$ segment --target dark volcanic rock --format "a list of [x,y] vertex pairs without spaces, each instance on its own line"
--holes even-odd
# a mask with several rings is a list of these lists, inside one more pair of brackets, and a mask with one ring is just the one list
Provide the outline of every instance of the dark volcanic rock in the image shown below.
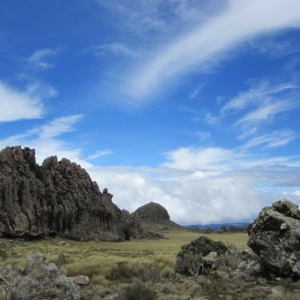
[[282,200],[274,203],[271,207],[269,206],[265,207],[254,222],[248,227],[249,240],[248,245],[259,257],[262,263],[271,270],[283,276],[288,276],[300,278],[300,213],[298,206],[287,200]]
[[95,239],[102,240],[120,240],[129,239],[131,218],[128,212],[120,210],[112,201],[112,196],[105,188],[102,194],[96,182],[92,181],[87,172],[77,164],[65,159],[58,161],[56,155],[45,159],[42,166],[37,165],[35,159],[35,149],[16,147],[7,147],[0,152],[0,235],[10,237],[23,237],[27,239],[33,239],[60,234],[68,238],[87,240]]
[[158,222],[167,220],[171,220],[167,210],[161,205],[157,203],[151,202],[139,208],[133,213],[132,214],[133,217],[142,221],[151,221]]

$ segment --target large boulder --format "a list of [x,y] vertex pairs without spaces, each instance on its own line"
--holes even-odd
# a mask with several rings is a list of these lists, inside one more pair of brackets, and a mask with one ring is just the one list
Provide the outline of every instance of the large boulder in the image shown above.
[[249,236],[248,246],[258,255],[262,263],[268,268],[274,272],[282,276],[286,276],[300,278],[300,212],[297,205],[285,199],[264,208],[255,221],[250,224],[247,231]]

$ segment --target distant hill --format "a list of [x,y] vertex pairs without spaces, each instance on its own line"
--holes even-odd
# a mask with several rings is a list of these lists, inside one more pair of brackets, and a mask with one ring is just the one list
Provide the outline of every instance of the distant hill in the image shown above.
[[185,228],[171,220],[168,211],[161,205],[157,203],[151,202],[142,206],[132,213],[131,217],[137,220],[146,231],[150,230],[154,232],[157,232],[165,230],[173,230],[175,229],[180,230]]

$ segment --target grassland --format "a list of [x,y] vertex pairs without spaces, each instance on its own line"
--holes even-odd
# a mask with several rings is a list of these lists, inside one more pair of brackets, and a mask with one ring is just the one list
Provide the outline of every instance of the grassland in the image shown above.
[[[253,282],[248,283],[240,279],[227,277],[220,277],[216,279],[202,275],[196,279],[192,277],[186,277],[175,274],[174,267],[176,259],[176,255],[180,250],[182,245],[187,244],[203,235],[198,233],[186,230],[173,228],[172,230],[159,230],[168,238],[163,240],[139,240],[133,239],[128,242],[115,243],[109,242],[83,242],[64,240],[68,245],[61,245],[63,240],[59,238],[34,242],[11,243],[7,240],[0,238],[0,255],[7,257],[0,262],[0,267],[5,265],[24,266],[26,258],[29,252],[42,252],[48,261],[53,262],[58,266],[66,268],[68,276],[87,275],[90,279],[90,284],[81,289],[81,300],[110,299],[122,299],[113,297],[120,294],[126,287],[133,287],[136,279],[143,282],[144,286],[156,292],[157,296],[155,299],[186,299],[187,294],[193,297],[205,295],[206,299],[220,299],[221,294],[224,299],[239,300],[265,299],[266,295],[264,290],[255,289],[257,283]],[[217,241],[221,241],[225,243],[232,243],[240,250],[247,249],[248,234],[209,234],[205,236]],[[298,283],[281,280],[281,285],[285,285],[285,300],[299,300],[300,296],[292,291],[298,287]],[[279,286],[276,281],[270,285]],[[0,299],[5,299],[1,292]],[[7,248],[2,246],[12,244]],[[143,299],[138,297],[133,299]]]
[[[58,265],[66,268],[70,276],[79,274],[90,276],[93,282],[100,279],[105,282],[104,278],[110,278],[112,271],[123,266],[123,271],[132,272],[136,265],[146,262],[157,262],[161,264],[161,268],[170,267],[175,263],[176,255],[180,250],[181,246],[201,236],[201,234],[185,230],[173,230],[163,232],[167,239],[159,240],[141,240],[133,239],[128,242],[112,243],[114,242],[83,242],[64,240],[69,244],[61,247],[60,242],[64,241],[60,238],[51,240],[44,240],[36,242],[24,242],[19,246],[3,249],[8,257],[0,263],[2,264],[24,265],[26,257],[29,252],[42,252],[48,261],[53,261]],[[238,249],[245,249],[247,246],[247,234],[209,234],[208,237],[216,241],[221,241],[225,243],[234,243]],[[123,277],[121,273],[119,277]]]

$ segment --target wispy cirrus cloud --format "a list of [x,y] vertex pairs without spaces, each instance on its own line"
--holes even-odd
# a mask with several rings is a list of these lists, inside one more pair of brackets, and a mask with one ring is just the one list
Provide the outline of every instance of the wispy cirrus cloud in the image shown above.
[[299,52],[300,50],[300,43],[298,38],[296,37],[281,38],[276,35],[275,36],[271,36],[267,39],[255,39],[252,41],[250,41],[250,46],[257,51],[258,51],[262,54],[267,56],[271,59],[274,59],[281,58],[288,55]]
[[108,54],[118,55],[135,56],[137,55],[137,52],[126,45],[125,44],[116,42],[117,43],[104,44],[96,46],[91,46],[80,51],[81,54],[84,54],[91,53],[98,56],[104,56]]
[[137,69],[129,79],[124,89],[130,97],[142,99],[159,90],[178,77],[193,71],[203,69],[209,63],[214,63],[221,60],[232,50],[237,49],[239,45],[251,38],[262,35],[268,32],[272,32],[281,30],[292,27],[300,28],[300,12],[297,8],[298,4],[297,0],[272,0],[236,1],[231,0],[227,8],[221,13],[207,21],[199,25],[198,28],[185,32],[182,36],[168,43],[168,46],[164,46],[153,52],[154,54],[143,63],[141,63]]
[[97,0],[98,3],[115,14],[119,22],[113,25],[121,27],[123,31],[127,32],[131,35],[133,34],[138,37],[139,40],[155,40],[159,37],[173,35],[183,26],[200,22],[209,18],[227,5],[226,1],[222,0],[211,1],[177,0],[153,0],[130,1],[113,0],[109,1],[101,0]]
[[296,134],[294,131],[290,130],[283,130],[279,131],[275,131],[269,134],[256,137],[251,139],[245,143],[242,147],[243,149],[247,149],[259,146],[265,145],[266,148],[270,148],[279,147],[286,145],[292,141],[296,139]]
[[51,57],[58,55],[61,51],[61,49],[39,49],[41,50],[36,50],[28,59],[27,61],[30,67],[37,71],[41,71],[53,68],[55,64],[47,62],[47,60],[50,56]]
[[40,139],[50,139],[59,136],[60,134],[69,132],[74,131],[74,129],[73,125],[83,118],[83,115],[72,115],[74,116],[63,117],[56,119],[48,124],[47,124],[43,126],[39,129],[37,129],[33,132],[37,133]]
[[291,101],[290,99],[284,99],[286,100],[281,100],[274,103],[267,104],[261,105],[256,109],[248,113],[237,122],[236,121],[235,126],[247,124],[247,125],[252,124],[256,124],[262,121],[264,121],[268,120],[272,118],[277,114],[293,109],[297,104],[295,101]]
[[113,153],[111,150],[107,149],[108,150],[103,150],[99,151],[94,154],[88,156],[87,158],[88,160],[92,160],[103,156],[109,155]]
[[250,106],[257,105],[275,96],[275,97],[285,92],[289,92],[290,91],[299,88],[293,83],[288,82],[284,83],[279,83],[270,84],[269,80],[263,79],[250,87],[248,91],[239,92],[238,95],[229,101],[221,108],[221,112],[224,113],[230,111],[235,111],[242,110]]

